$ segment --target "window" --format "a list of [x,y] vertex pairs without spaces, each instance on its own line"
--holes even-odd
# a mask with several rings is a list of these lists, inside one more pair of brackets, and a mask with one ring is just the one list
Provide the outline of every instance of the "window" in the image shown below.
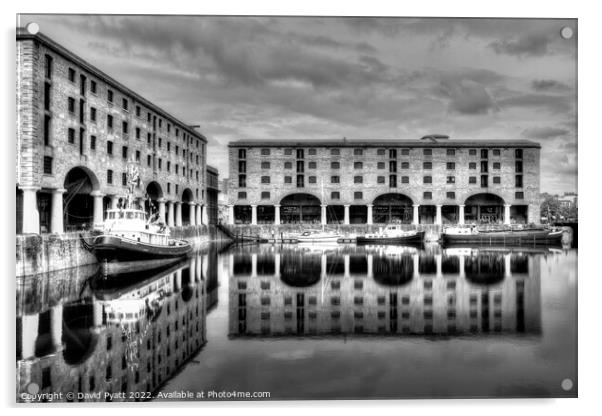
[[331,169],[339,169],[340,167],[340,162],[331,162]]
[[493,156],[500,156],[501,152],[500,153],[500,149],[493,149],[492,152]]
[[354,169],[362,169],[363,167],[363,163],[361,162],[354,162]]
[[423,154],[427,156],[433,155],[432,154],[432,149],[423,149]]
[[401,183],[408,184],[409,182],[409,177],[407,176],[402,176],[401,179]]
[[382,156],[384,156],[386,152],[385,149],[377,149],[377,155]]
[[401,149],[401,155],[404,156],[408,156],[410,153],[410,149]]
[[122,186],[127,186],[127,172],[123,172],[122,175]]
[[471,176],[470,178],[469,176],[469,184],[476,184],[477,182],[476,178],[475,176]]
[[303,159],[304,157],[304,150],[302,149],[297,149],[296,154],[297,158],[299,159]]
[[68,68],[68,77],[69,81],[74,82],[75,82],[76,73],[74,69],[72,68]]
[[453,176],[447,176],[446,183],[449,184],[454,184],[455,182],[455,177]]
[[315,162],[309,162],[308,164],[308,168],[311,169],[316,169],[317,167],[317,163]]
[[336,156],[340,155],[340,149],[331,149],[331,152],[330,150],[331,155],[338,155]]
[[409,167],[409,162],[402,162],[401,165],[401,169],[409,169],[410,165]]
[[96,148],[96,137],[97,136],[94,135],[90,136],[90,148],[93,150],[97,149]]
[[135,113],[137,117],[140,117],[141,115],[141,107],[138,105],[136,105],[135,109]]
[[334,200],[339,200],[340,198],[340,192],[334,191],[332,192],[331,193],[331,199]]
[[110,130],[114,129],[113,128],[113,116],[111,115],[107,115],[107,128]]
[[107,154],[112,155],[113,153],[113,142],[111,141],[107,141]]
[[284,183],[287,184],[292,184],[292,177],[290,176],[285,176],[284,179]]
[[[245,159],[246,157],[246,149],[239,149],[238,151],[238,155],[239,159]],[[177,151],[176,152],[177,154]]]
[[75,131],[73,128],[69,128],[68,131],[68,143],[73,144],[75,143]]
[[488,176],[486,175],[481,175],[481,187],[483,188],[488,187]]
[[246,161],[242,160],[238,162],[238,169],[239,173],[245,173],[246,171]]
[[122,149],[122,157],[123,159],[127,159],[128,155],[128,148],[127,146],[123,146]]
[[363,183],[363,177],[361,176],[354,176],[354,182],[355,184],[359,184]]
[[488,150],[486,149],[481,149],[481,158],[483,159],[487,159],[488,157]]
[[167,161],[166,168],[167,172],[171,172],[171,162],[169,161]]
[[423,195],[423,199],[427,200],[431,200],[432,198],[432,192],[428,191],[430,192],[424,192]]
[[269,184],[270,182],[270,176],[262,176],[261,179],[261,183],[264,184]]
[[296,168],[297,166],[297,172],[304,172],[304,162],[302,161],[297,161]]
[[44,109],[49,111],[50,110],[51,96],[51,87],[50,83],[45,83],[44,86]]
[[91,93],[96,94],[97,94],[97,85],[96,81],[92,80],[90,82],[90,87]]
[[264,200],[269,200],[270,198],[270,192],[269,192],[263,191],[265,192],[261,192],[261,199]]
[[270,162],[261,162],[261,169],[270,169]]
[[390,175],[389,178],[389,186],[390,188],[394,188],[397,187],[397,176],[395,175]]
[[385,167],[385,163],[383,162],[378,162],[377,165],[377,169],[384,169]]
[[432,169],[432,162],[423,162],[423,169],[428,170]]
[[128,127],[128,122],[124,121],[122,123],[122,133],[125,135],[129,134],[128,133],[129,125]]
[[501,168],[501,163],[499,162],[494,162],[493,165],[493,169],[496,170],[500,170]]
[[296,180],[297,178],[296,185],[299,189],[300,188],[304,187],[304,175],[297,175],[297,176]]
[[515,192],[515,199],[522,199],[520,200],[524,199],[524,192]]
[[338,176],[331,176],[331,183],[336,184],[340,183],[340,177]]
[[354,156],[362,156],[363,154],[363,149],[354,149]]
[[284,165],[284,169],[292,169],[292,162],[285,162]]
[[51,145],[50,144],[50,136],[51,122],[51,118],[49,115],[45,115],[44,118],[44,134],[43,132],[44,140],[44,144],[47,146]]
[[476,169],[477,165],[476,162],[470,162],[469,165],[469,169]]
[[313,184],[317,183],[317,179],[316,176],[309,176],[308,178],[308,182],[311,184]]
[[265,148],[260,150],[260,154],[263,156],[269,156],[270,154],[270,150],[269,148]]
[[449,170],[455,170],[455,162],[447,162],[446,165],[446,169]]
[[423,183],[426,184],[432,184],[432,176],[424,176],[423,179]]
[[107,92],[107,99],[111,104],[113,101],[114,97],[113,95],[113,91],[109,89]]
[[363,199],[363,193],[361,192],[354,192],[354,198],[355,200],[359,200]]
[[522,173],[523,171],[523,165],[522,161],[516,161],[515,164],[515,171],[518,173]]
[[520,188],[524,187],[523,186],[523,176],[521,175],[516,175],[515,178],[515,187]]
[[91,107],[90,110],[90,119],[92,122],[96,122],[97,120],[97,109],[95,107]]
[[523,149],[515,149],[515,158],[518,159],[522,159],[523,157]]
[[52,77],[52,65],[53,59],[50,55],[46,54],[45,57],[45,75],[47,79],[51,79]]
[[453,192],[447,192],[446,194],[446,198],[449,199],[455,199],[455,192],[451,191]]
[[310,149],[308,150],[308,154],[314,156],[318,153],[317,152],[315,148]]
[[493,183],[496,184],[500,184],[501,182],[501,177],[497,176],[494,176],[493,179]]
[[488,162],[486,161],[482,161],[481,164],[481,172],[488,172]]
[[240,187],[246,187],[246,175],[240,174],[238,180],[239,178],[238,185]]
[[238,192],[238,199],[246,199],[247,197],[247,193],[243,191],[242,192]]
[[43,161],[43,170],[44,174],[52,174],[52,166],[53,158],[49,156],[44,156]]
[[397,162],[394,160],[393,160],[389,162],[389,172],[397,172]]
[[128,107],[129,103],[127,99],[125,98],[123,98],[122,101],[122,106],[123,110],[128,111]]
[[113,182],[113,171],[109,169],[108,171],[107,169],[107,182],[108,184],[112,184]]
[[446,155],[449,156],[455,156],[455,149],[446,149]]
[[389,157],[390,159],[394,159],[397,158],[397,150],[395,149],[389,149]]
[[[138,162],[140,161],[141,153],[139,150],[136,150],[135,155],[135,161]],[[169,167],[169,163],[168,161],[168,165]]]
[[135,130],[135,137],[136,139],[140,139],[141,137],[141,129],[138,127],[136,127]]
[[469,149],[469,155],[472,156],[476,156],[477,154],[477,150],[475,149]]
[[75,99],[72,97],[68,97],[68,111],[71,113],[75,113]]
[[284,149],[284,155],[288,155],[288,156],[292,155],[292,149],[288,148],[286,149]]
[[385,182],[385,177],[383,176],[378,176],[377,179],[377,183],[382,184],[386,183]]

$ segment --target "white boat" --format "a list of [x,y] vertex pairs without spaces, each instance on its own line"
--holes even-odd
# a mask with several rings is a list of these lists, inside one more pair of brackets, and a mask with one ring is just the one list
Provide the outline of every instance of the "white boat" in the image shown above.
[[299,243],[337,243],[342,236],[337,233],[332,231],[316,230],[308,230],[297,236],[296,239]]

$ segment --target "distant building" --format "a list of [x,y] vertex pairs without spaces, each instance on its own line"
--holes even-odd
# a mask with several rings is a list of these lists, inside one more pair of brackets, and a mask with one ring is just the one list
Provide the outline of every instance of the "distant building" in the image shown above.
[[218,223],[218,205],[219,183],[219,176],[218,171],[215,167],[207,165],[207,212],[208,216],[207,220],[207,224],[214,225]]
[[576,208],[578,205],[578,195],[575,193],[565,193],[565,194],[559,197],[558,198],[558,202],[560,206],[560,207],[568,209]]
[[397,222],[418,224],[513,223],[539,222],[540,144],[524,140],[405,140],[371,141],[333,140],[296,142],[288,141],[245,140],[229,143],[228,221],[232,224],[318,223],[365,224]]

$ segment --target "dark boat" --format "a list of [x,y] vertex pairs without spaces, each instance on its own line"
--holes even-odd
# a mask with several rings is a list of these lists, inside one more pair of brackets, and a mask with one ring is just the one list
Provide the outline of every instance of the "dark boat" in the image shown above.
[[525,246],[548,245],[562,245],[563,231],[537,228],[523,229],[479,230],[475,228],[447,228],[442,235],[442,241],[444,245],[461,244],[469,244],[495,246]]
[[363,236],[356,236],[356,244],[422,244],[425,236],[425,231],[404,231],[401,225],[391,224],[386,227],[382,232],[371,234],[367,234]]

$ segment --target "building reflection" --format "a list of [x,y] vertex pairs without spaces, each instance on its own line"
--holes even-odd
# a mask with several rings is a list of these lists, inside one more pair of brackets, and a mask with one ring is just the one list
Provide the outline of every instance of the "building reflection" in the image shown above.
[[[17,283],[17,400],[21,401],[21,392],[31,392],[31,382],[39,386],[39,393],[73,392],[78,393],[103,393],[101,397],[86,397],[84,401],[105,400],[104,393],[125,392],[127,401],[129,392],[153,392],[166,381],[206,343],[205,325],[207,309],[211,302],[216,303],[217,275],[211,272],[217,268],[217,251],[194,256],[163,271],[145,272],[145,276],[104,281],[93,269],[76,269],[57,274],[28,277]],[[206,295],[211,286],[213,297]]]
[[520,249],[422,249],[405,247],[340,248],[329,250],[314,250],[298,247],[281,249],[268,247],[254,252],[240,251],[229,254],[229,336],[267,336],[361,334],[455,335],[466,334],[520,333],[537,334],[541,333],[540,258],[547,251],[527,251]]

